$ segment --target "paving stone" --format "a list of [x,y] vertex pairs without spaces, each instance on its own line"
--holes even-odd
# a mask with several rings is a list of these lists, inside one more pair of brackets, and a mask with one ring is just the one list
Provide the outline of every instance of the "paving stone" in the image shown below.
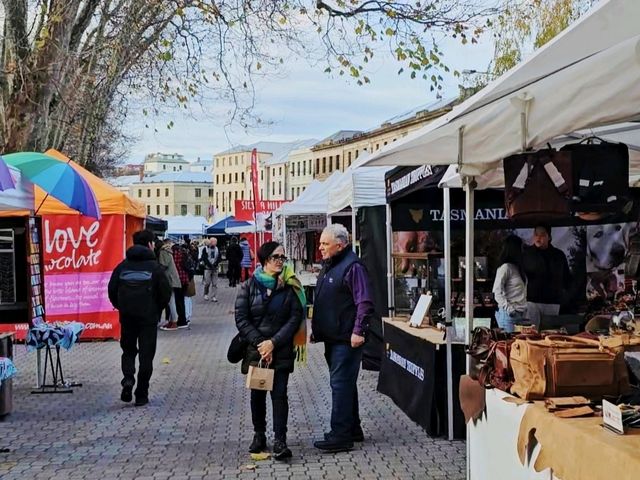
[[[14,412],[0,422],[0,441],[12,451],[0,455],[0,476],[1,480],[52,479],[122,480],[203,479],[342,479],[441,478],[456,480],[465,478],[465,442],[430,438],[386,397],[376,391],[377,373],[363,371],[359,381],[361,412],[366,441],[349,452],[331,455],[319,452],[312,446],[329,428],[331,400],[327,370],[322,345],[309,345],[308,365],[296,368],[290,379],[289,390],[290,409],[288,443],[295,457],[284,464],[272,460],[253,462],[246,450],[252,437],[249,395],[238,366],[226,362],[226,349],[235,332],[232,313],[236,290],[225,286],[221,277],[217,303],[204,302],[201,295],[195,299],[192,329],[159,333],[149,405],[141,408],[120,402],[120,349],[117,342],[84,342],[61,354],[65,378],[84,383],[69,395],[30,395],[35,375],[35,353],[27,353],[21,344],[15,347],[15,360],[20,373],[14,381]],[[242,465],[257,464],[256,472],[241,470]],[[268,442],[272,446],[273,436],[270,432]]]

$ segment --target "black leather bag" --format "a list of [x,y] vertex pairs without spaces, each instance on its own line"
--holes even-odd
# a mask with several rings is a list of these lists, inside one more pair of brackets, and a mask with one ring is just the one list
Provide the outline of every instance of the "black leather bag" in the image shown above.
[[571,153],[573,176],[573,194],[571,204],[571,211],[582,213],[616,213],[623,209],[629,198],[629,155],[628,146],[622,143],[610,143],[595,138],[591,138],[582,142],[563,146],[560,151]]
[[227,359],[229,362],[234,364],[240,362],[244,357],[249,343],[238,333],[232,339],[227,352]]

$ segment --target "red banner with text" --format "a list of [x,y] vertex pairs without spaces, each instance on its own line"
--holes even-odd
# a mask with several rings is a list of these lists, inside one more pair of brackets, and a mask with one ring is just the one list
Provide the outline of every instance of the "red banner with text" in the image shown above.
[[107,286],[112,272],[124,256],[124,215],[107,215],[98,220],[82,216],[68,215],[44,215],[43,220],[43,245],[45,276],[45,300],[46,318],[48,322],[63,321],[80,321],[86,325],[81,338],[119,338],[119,317],[108,298]]
[[257,213],[270,213],[277,209],[288,201],[274,200],[259,200],[254,209],[254,202],[251,200],[235,200],[235,220],[253,221],[254,212]]

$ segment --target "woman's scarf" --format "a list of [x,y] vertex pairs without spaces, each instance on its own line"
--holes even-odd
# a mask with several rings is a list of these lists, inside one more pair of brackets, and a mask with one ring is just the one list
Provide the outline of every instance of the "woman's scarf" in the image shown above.
[[269,275],[259,265],[254,272],[254,279],[265,288],[273,291],[280,285],[288,285],[292,287],[296,295],[302,306],[303,313],[301,322],[298,330],[294,336],[294,349],[297,362],[306,362],[306,343],[307,339],[306,326],[306,297],[303,286],[300,281],[296,276],[293,268],[289,264],[285,264],[281,273],[276,277]]

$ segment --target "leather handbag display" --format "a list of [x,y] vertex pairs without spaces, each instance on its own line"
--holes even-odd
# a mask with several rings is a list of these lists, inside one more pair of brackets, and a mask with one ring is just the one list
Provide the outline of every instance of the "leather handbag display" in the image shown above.
[[511,348],[510,361],[514,376],[514,381],[510,392],[526,400],[533,400],[552,397],[582,395],[588,397],[617,396],[626,392],[629,388],[629,381],[623,354],[603,345],[598,341],[585,338],[556,335],[551,335],[541,340],[523,339],[516,339]]
[[499,329],[491,329],[484,327],[478,327],[473,330],[471,346],[467,349],[467,353],[471,358],[469,375],[484,387],[494,387],[508,392],[513,380],[513,376],[509,364],[509,352],[513,341],[508,334]]
[[505,205],[508,218],[530,221],[547,221],[551,219],[570,216],[570,202],[573,193],[571,152],[565,151],[558,151],[554,149],[546,149],[533,152],[528,152],[507,157],[503,161],[505,180]]
[[629,199],[629,153],[628,146],[622,143],[610,143],[592,137],[582,142],[563,146],[560,151],[571,153],[573,193],[571,204],[571,211],[585,213],[617,213],[624,208]]

